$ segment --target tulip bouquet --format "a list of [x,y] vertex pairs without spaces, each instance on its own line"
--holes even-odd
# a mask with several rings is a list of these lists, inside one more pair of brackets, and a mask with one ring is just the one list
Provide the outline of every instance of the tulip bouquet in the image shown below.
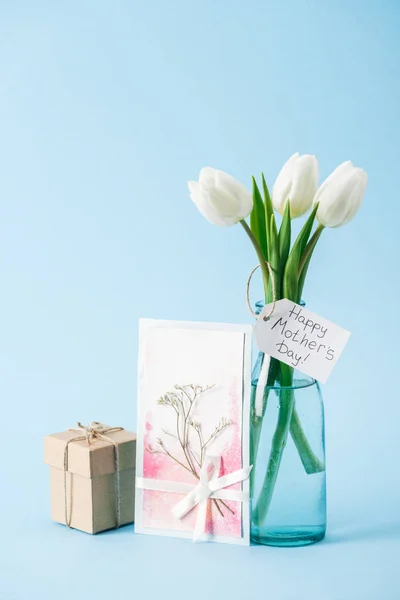
[[[201,214],[211,223],[221,226],[230,226],[240,223],[255,249],[262,272],[266,303],[285,298],[299,303],[312,256],[318,241],[325,229],[339,227],[351,221],[359,209],[366,189],[367,175],[363,169],[356,167],[349,161],[341,163],[318,188],[318,163],[315,156],[295,153],[284,165],[277,178],[271,195],[263,174],[260,187],[253,176],[252,183],[252,192],[228,174],[208,167],[202,169],[198,181],[189,182],[190,195]],[[307,474],[322,472],[325,467],[313,452],[304,432],[297,412],[293,393],[289,391],[286,399],[281,405],[264,478],[263,491],[253,511],[253,519],[261,524],[267,515],[287,438],[290,433]],[[290,390],[293,383],[293,368],[278,360],[270,359],[267,387],[278,381],[283,388]],[[258,417],[252,409],[251,421],[252,463],[256,461],[264,413]],[[291,220],[311,211],[293,244]],[[279,227],[273,210],[281,215]]]

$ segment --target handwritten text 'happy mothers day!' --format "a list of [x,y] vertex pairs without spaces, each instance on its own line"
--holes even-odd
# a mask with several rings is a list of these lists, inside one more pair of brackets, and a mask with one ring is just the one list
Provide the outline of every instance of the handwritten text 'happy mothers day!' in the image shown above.
[[271,305],[267,305],[261,313],[255,326],[255,334],[260,350],[274,357],[322,382],[326,381],[339,357],[350,335],[349,332],[289,300],[284,299],[277,302],[272,315],[268,318],[271,311]]

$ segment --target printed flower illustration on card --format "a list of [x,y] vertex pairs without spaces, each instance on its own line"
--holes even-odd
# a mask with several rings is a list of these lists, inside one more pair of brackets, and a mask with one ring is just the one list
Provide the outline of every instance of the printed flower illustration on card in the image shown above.
[[250,368],[249,327],[206,324],[179,323],[142,320],[140,335],[138,444],[137,469],[136,531],[235,543],[248,543],[248,441],[247,437],[248,397],[243,371]]

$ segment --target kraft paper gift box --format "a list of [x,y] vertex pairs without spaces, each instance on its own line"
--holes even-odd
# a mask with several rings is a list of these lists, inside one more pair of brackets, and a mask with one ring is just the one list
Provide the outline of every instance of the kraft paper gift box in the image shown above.
[[45,462],[50,468],[51,516],[54,521],[93,534],[134,522],[136,434],[120,428],[112,428],[95,422],[91,426],[68,430],[45,437],[44,446]]

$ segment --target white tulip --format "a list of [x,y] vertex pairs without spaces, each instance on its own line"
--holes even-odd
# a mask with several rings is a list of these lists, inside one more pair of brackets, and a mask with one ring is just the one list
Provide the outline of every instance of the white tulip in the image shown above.
[[311,155],[304,155],[300,156],[299,153],[294,153],[285,164],[279,174],[273,187],[272,196],[272,204],[276,211],[283,215],[288,201],[290,204],[290,214],[291,218],[299,217],[309,209],[313,201],[318,185],[318,162],[315,156]]
[[252,195],[244,186],[229,175],[221,171],[209,167],[205,167],[200,171],[199,182],[192,181],[188,182],[191,198],[203,216],[212,223],[219,226],[231,226],[246,218],[251,212],[253,205]]
[[324,182],[320,187],[315,196],[314,203],[319,203],[319,205],[316,216],[321,225],[329,227],[339,227],[351,221],[359,209],[365,193],[368,179],[367,174],[362,168],[355,167],[349,160],[338,166]]

